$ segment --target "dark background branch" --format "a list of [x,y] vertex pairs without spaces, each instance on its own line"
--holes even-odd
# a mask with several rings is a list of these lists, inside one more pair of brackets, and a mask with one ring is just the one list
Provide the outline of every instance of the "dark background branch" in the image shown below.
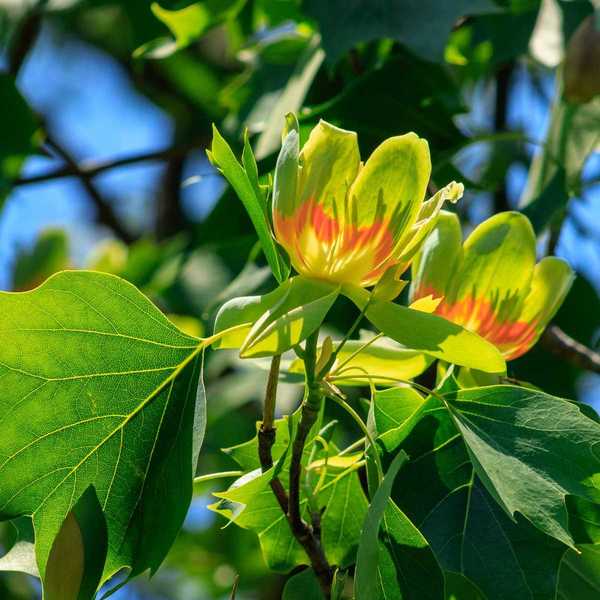
[[559,327],[556,325],[551,325],[546,329],[541,338],[542,345],[553,354],[566,361],[578,368],[598,373],[600,373],[600,353],[596,352],[572,338]]

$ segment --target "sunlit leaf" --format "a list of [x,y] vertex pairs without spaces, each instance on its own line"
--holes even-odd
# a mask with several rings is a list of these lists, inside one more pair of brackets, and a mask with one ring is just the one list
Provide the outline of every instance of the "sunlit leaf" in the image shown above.
[[203,342],[180,332],[135,287],[114,276],[82,271],[59,273],[31,292],[0,295],[0,325],[4,342],[0,350],[0,375],[4,384],[1,405],[3,435],[0,444],[0,518],[9,519],[22,514],[32,515],[36,533],[36,554],[39,571],[44,579],[52,546],[65,518],[86,490],[93,485],[108,525],[108,555],[104,571],[104,579],[123,567],[131,568],[131,575],[158,568],[183,522],[192,494],[192,480],[196,466],[194,431],[202,406],[195,407]]

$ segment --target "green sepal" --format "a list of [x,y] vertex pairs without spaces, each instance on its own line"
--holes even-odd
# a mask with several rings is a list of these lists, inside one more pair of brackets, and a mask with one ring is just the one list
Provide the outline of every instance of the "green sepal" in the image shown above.
[[226,140],[222,137],[217,128],[213,124],[213,137],[211,149],[207,154],[212,164],[218,168],[230,184],[244,205],[257,233],[264,253],[276,279],[280,283],[287,279],[289,272],[289,266],[279,251],[275,243],[267,216],[264,195],[256,177],[255,166],[249,155],[251,151],[246,140],[244,152],[246,156],[243,160],[247,168],[243,167],[238,161]]
[[342,292],[362,310],[365,310],[365,315],[379,330],[405,347],[454,364],[471,367],[485,372],[500,373],[506,372],[505,361],[494,346],[476,334],[441,317],[408,308],[396,304],[371,299],[368,292],[356,286],[344,285]]
[[320,326],[339,294],[340,287],[328,283],[304,278],[299,276],[291,279],[286,293],[278,303],[264,313],[251,329],[240,351],[240,355],[245,358],[251,357],[270,356],[283,353],[304,340]]

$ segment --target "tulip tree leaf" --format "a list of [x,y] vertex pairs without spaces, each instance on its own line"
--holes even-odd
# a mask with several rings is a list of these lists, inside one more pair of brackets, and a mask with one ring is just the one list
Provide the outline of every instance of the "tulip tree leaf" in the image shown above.
[[476,472],[489,492],[510,516],[518,511],[542,531],[568,545],[574,544],[568,525],[568,515],[565,499],[567,495],[581,497],[592,502],[600,502],[600,424],[584,415],[575,404],[541,392],[514,386],[491,386],[463,390],[447,398],[448,406],[467,447]]
[[[451,417],[440,401],[434,398],[427,401],[430,406],[401,445],[411,458],[395,482],[392,498],[416,525],[428,541],[443,569],[463,575],[479,589],[487,600],[504,600],[509,597],[526,600],[555,600],[559,565],[566,548],[563,544],[543,534],[519,514],[514,522],[490,495],[475,474],[466,447]],[[456,600],[476,600],[469,596],[465,598],[458,595]],[[423,494],[423,481],[427,482],[427,494]]]
[[130,567],[132,576],[148,569],[157,570],[183,522],[191,497],[195,464],[194,423],[198,420],[196,397],[203,342],[182,333],[132,285],[112,275],[81,271],[58,273],[32,292],[0,294],[0,327],[3,343],[0,348],[0,376],[3,390],[0,407],[3,434],[0,440],[0,519],[10,519],[22,514],[31,515],[35,529],[37,564],[44,579],[53,542],[67,516],[87,489],[92,485],[104,513],[108,532],[108,551],[103,580],[123,567]]
[[368,292],[357,287],[344,286],[343,291],[359,308],[365,310],[366,317],[382,332],[405,347],[448,362],[477,369],[482,371],[499,373],[505,371],[505,362],[496,348],[484,339],[462,327],[441,317],[408,308],[389,302],[370,300]]
[[318,0],[307,0],[306,11],[318,20],[323,38],[323,45],[330,61],[336,61],[345,52],[358,43],[365,42],[384,37],[392,38],[404,44],[417,55],[432,61],[441,61],[446,43],[451,30],[461,16],[495,12],[499,9],[491,0],[455,0],[451,2],[441,3],[435,0],[387,0],[375,3],[364,0],[354,0],[349,3],[345,0],[336,0],[325,3]]
[[[405,349],[392,340],[384,337],[372,342],[367,339],[348,340],[337,355],[336,365],[343,365],[339,371],[334,371],[336,385],[353,386],[363,386],[372,383],[376,385],[388,385],[395,379],[407,380],[421,374],[433,362],[432,358],[420,352]],[[288,368],[288,373],[304,374],[304,362],[300,359],[294,359]],[[333,342],[336,349],[339,343]]]
[[134,53],[135,57],[155,58],[159,59],[168,57],[176,51],[186,47],[199,38],[210,29],[226,20],[235,18],[244,5],[246,0],[206,0],[202,2],[197,2],[176,10],[171,10],[162,7],[156,2],[151,3],[151,9],[156,18],[166,25],[175,38],[160,37],[141,46]]

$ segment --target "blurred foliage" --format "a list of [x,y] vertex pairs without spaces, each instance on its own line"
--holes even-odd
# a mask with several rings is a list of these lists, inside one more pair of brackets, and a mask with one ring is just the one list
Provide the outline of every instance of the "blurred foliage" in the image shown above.
[[[272,173],[285,113],[296,110],[303,139],[320,118],[358,132],[363,157],[385,138],[412,130],[429,140],[433,161],[432,185],[455,178],[464,181],[468,194],[457,210],[468,218],[519,205],[532,218],[542,241],[560,225],[590,177],[582,168],[600,142],[600,98],[594,85],[585,85],[584,103],[562,98],[562,62],[571,37],[595,8],[586,0],[447,0],[330,1],[310,0],[210,0],[199,2],[172,0],[76,0],[69,2],[0,2],[0,26],[5,72],[1,74],[0,207],[15,186],[26,157],[48,154],[47,140],[56,114],[35,114],[19,90],[19,69],[32,49],[39,24],[61,37],[78,39],[111,57],[121,68],[134,88],[171,117],[175,152],[163,157],[167,172],[156,192],[153,225],[131,244],[113,237],[99,244],[86,259],[74,259],[67,234],[54,229],[43,232],[30,248],[19,248],[10,279],[14,290],[32,289],[53,272],[75,265],[117,274],[137,285],[183,328],[194,333],[211,330],[218,305],[232,297],[267,291],[276,283],[256,247],[253,226],[232,190],[226,187],[203,220],[191,219],[182,208],[182,157],[200,157],[209,145],[213,121],[241,155],[246,130],[258,158],[260,174]],[[165,564],[153,580],[133,583],[130,597],[180,599],[227,598],[239,573],[238,598],[276,599],[281,596],[286,577],[268,572],[254,533],[228,527],[204,509],[220,481],[196,485],[196,498],[184,527]],[[245,365],[233,353],[209,354],[205,369],[209,425],[201,463],[202,473],[235,469],[233,460],[219,450],[254,436],[265,379],[264,372]],[[548,141],[535,153],[522,126],[510,127],[508,100],[520,69],[526,71],[539,100],[545,96],[539,81],[554,77],[556,82]],[[583,373],[539,347],[510,365],[510,376],[542,386],[548,393],[576,398]],[[555,321],[569,334],[592,347],[598,344],[600,302],[593,283],[580,276]],[[0,599],[28,600],[39,597],[38,585],[24,575],[0,575]],[[534,163],[521,203],[507,200],[507,181],[511,167]],[[566,578],[598,562],[597,556],[588,549],[582,557],[572,556],[564,569]],[[343,446],[353,426],[336,406],[328,406],[329,417],[338,419],[335,440]],[[340,298],[332,312],[332,327],[346,323],[357,314],[350,302]],[[280,410],[288,412],[298,401],[297,389],[283,385]],[[0,547],[7,549],[15,542],[10,525],[0,523]],[[450,596],[460,598],[470,583],[456,572]],[[584,51],[579,47],[573,61],[581,78]],[[476,109],[485,113],[484,125],[468,118]],[[463,158],[475,145],[476,161]],[[108,225],[98,210],[99,225]],[[359,388],[352,399],[366,395]],[[212,171],[197,176],[219,177]]]

